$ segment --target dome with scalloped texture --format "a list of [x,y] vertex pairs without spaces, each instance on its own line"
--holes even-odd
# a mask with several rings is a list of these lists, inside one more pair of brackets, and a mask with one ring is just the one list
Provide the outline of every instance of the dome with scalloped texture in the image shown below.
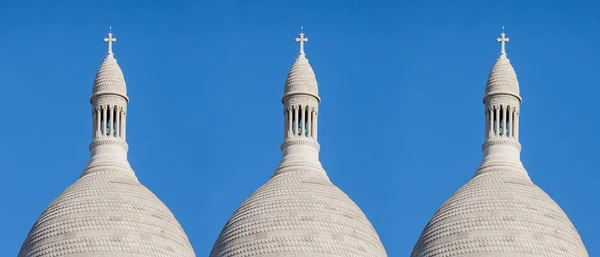
[[486,95],[503,94],[501,93],[508,94],[515,96],[519,98],[520,91],[518,79],[514,69],[509,60],[505,55],[501,55],[497,60],[490,72],[486,86]]
[[544,192],[533,183],[524,172],[500,169],[490,172],[482,173],[476,176],[447,200],[425,227],[410,257],[456,257],[460,256],[493,257],[505,256],[518,257],[588,257],[587,252],[577,231],[561,208]]
[[19,253],[19,257],[103,256],[116,256],[131,257],[135,256],[162,257],[194,257],[194,253],[185,233],[169,209],[149,190],[139,183],[132,171],[120,167],[103,165],[86,172],[78,181],[67,189],[46,208],[29,233]]
[[212,250],[210,257],[290,256],[385,257],[386,253],[375,230],[359,207],[344,193],[331,183],[323,171],[312,171],[308,169],[278,173],[242,204],[226,224]]
[[111,45],[115,40],[109,32],[109,38],[104,40],[109,43],[109,50],[97,74],[93,85],[92,108],[92,142],[89,147],[90,159],[80,178],[49,205],[32,227],[21,248],[18,257],[142,257],[195,257],[194,252],[184,231],[171,212],[154,194],[139,182],[127,159],[128,146],[125,139],[126,127],[126,110],[127,102],[117,95],[127,99],[124,76],[111,51]]
[[292,66],[287,76],[284,89],[284,98],[296,94],[306,94],[314,96],[318,98],[318,86],[315,74],[308,60],[304,54],[300,54]]
[[110,53],[104,60],[102,64],[97,72],[92,91],[93,95],[91,96],[93,97],[105,94],[116,94],[125,97],[127,100],[127,91],[126,84],[123,73],[115,58]]

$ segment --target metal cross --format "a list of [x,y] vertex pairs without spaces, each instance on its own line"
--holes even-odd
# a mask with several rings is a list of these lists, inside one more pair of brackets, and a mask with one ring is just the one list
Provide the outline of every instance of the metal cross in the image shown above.
[[108,43],[108,54],[112,55],[113,54],[112,49],[112,43],[116,42],[116,38],[113,37],[112,31],[112,27],[109,27],[109,29],[108,38],[104,38],[104,42],[107,43]]
[[505,47],[505,43],[508,43],[509,41],[509,39],[506,35],[504,31],[504,27],[502,27],[502,29],[501,38],[497,38],[497,42],[500,43],[501,43],[501,54],[506,54]]
[[300,54],[304,55],[304,43],[306,43],[308,42],[308,38],[305,38],[304,35],[303,31],[303,27],[301,27],[301,33],[298,35],[301,37],[297,38],[296,37],[296,42],[299,43],[300,43]]

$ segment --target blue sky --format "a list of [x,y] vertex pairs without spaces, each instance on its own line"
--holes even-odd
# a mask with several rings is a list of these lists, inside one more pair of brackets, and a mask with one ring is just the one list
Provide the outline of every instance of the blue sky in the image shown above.
[[597,218],[600,170],[600,144],[598,112],[600,41],[600,1],[137,1],[5,1],[0,2],[1,45],[0,76],[0,104],[4,113],[0,151],[1,175],[0,198],[0,256],[15,256],[31,226],[48,204],[77,179],[88,160],[91,122],[89,99],[94,77],[107,49],[102,41],[110,24],[118,40],[113,49],[126,76],[130,100],[128,123],[129,159],[141,182],[161,198],[183,225],[198,256],[207,256],[220,230],[241,202],[268,180],[279,161],[283,122],[281,99],[285,77],[299,49],[294,40],[302,24],[310,40],[305,49],[318,78],[322,100],[319,124],[322,162],[332,180],[359,205],[376,228],[390,256],[408,256],[426,222],[448,197],[471,178],[480,161],[484,130],[483,97],[486,78],[501,48],[495,41],[504,25],[511,40],[506,49],[520,80],[523,102],[521,120],[522,159],[534,182],[552,196],[576,225],[591,256],[600,255],[600,222]]

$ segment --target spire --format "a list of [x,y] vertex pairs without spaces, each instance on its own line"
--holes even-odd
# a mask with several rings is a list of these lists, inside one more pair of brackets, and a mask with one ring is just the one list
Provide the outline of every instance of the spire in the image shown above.
[[521,163],[520,156],[521,146],[519,142],[519,121],[521,100],[518,80],[515,72],[510,62],[506,57],[505,44],[510,41],[506,36],[503,27],[501,35],[497,40],[501,45],[501,52],[499,57],[490,72],[486,86],[486,94],[483,100],[485,107],[485,141],[483,145],[484,159],[476,175],[486,171],[488,166],[500,163],[508,163],[526,172]]
[[107,36],[104,40],[108,45],[108,53],[98,71],[93,85],[92,96],[90,101],[92,105],[92,141],[90,145],[91,157],[88,166],[84,172],[85,175],[97,162],[119,164],[122,166],[129,167],[127,156],[128,146],[126,142],[126,129],[127,109],[128,101],[126,84],[123,73],[114,56],[112,50],[112,43],[117,41],[113,36],[111,27]]
[[501,49],[500,56],[506,58],[506,53],[505,46],[510,40],[506,35],[504,29],[504,25],[502,28],[501,38],[497,38],[497,42],[501,44]]
[[306,38],[305,39],[304,34],[305,36],[303,26],[301,26],[301,31],[299,35],[299,38],[296,38],[296,42],[300,44],[300,48],[299,55],[303,56],[305,55],[304,48],[304,44],[308,42],[308,38]]
[[284,140],[281,146],[283,157],[279,167],[275,173],[278,174],[285,171],[289,163],[309,163],[314,167],[318,167],[318,172],[324,174],[324,170],[321,167],[318,156],[320,147],[317,141],[318,133],[318,122],[320,98],[318,94],[318,84],[313,70],[307,58],[305,58],[304,45],[308,40],[305,36],[303,29],[301,28],[300,38],[296,38],[296,42],[300,43],[300,52],[289,72],[284,87],[284,95],[282,100],[284,107]]
[[112,45],[112,44],[116,42],[117,39],[113,37],[112,31],[112,27],[110,25],[109,28],[108,38],[104,38],[104,42],[107,43],[108,43],[108,50],[107,55],[112,56],[113,56]]

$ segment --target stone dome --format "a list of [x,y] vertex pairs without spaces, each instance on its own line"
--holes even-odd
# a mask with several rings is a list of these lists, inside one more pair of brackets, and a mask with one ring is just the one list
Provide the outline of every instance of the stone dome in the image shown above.
[[311,95],[318,98],[318,86],[315,74],[308,60],[304,54],[300,54],[292,66],[287,76],[284,89],[284,98],[285,98],[291,95],[300,94],[306,94]]
[[506,55],[501,55],[497,60],[490,72],[486,86],[486,95],[503,94],[507,94],[515,96],[519,98],[520,92],[519,84],[516,73],[513,67],[510,62],[510,60],[506,58]]
[[351,257],[385,257],[386,253],[375,230],[359,207],[344,193],[329,181],[323,170],[319,171],[308,167],[304,169],[296,169],[284,172],[279,172],[242,204],[227,223],[218,238],[209,257],[291,256],[316,257],[328,256]]
[[135,256],[164,257],[191,257],[195,255],[185,233],[169,209],[148,189],[139,183],[132,171],[117,166],[109,167],[103,164],[86,173],[49,205],[30,231],[18,255],[19,257],[106,256],[116,256],[131,257]]
[[506,169],[499,169],[490,172],[480,173],[448,199],[429,222],[423,231],[410,257],[453,257],[457,256],[490,257],[508,256],[515,257],[588,257],[587,252],[577,231],[561,208],[544,192],[540,188],[533,184],[525,172]]
[[127,89],[126,84],[123,73],[116,60],[112,54],[109,54],[104,60],[97,72],[92,91],[92,98],[99,95],[108,94],[116,94],[122,96],[127,99]]
[[171,212],[154,194],[139,182],[127,159],[128,145],[126,141],[127,99],[124,76],[112,53],[112,43],[116,41],[109,32],[109,37],[104,40],[109,43],[109,51],[98,72],[93,85],[92,108],[92,141],[89,147],[90,159],[80,178],[49,205],[32,227],[21,248],[18,257],[161,257],[196,257],[184,231]]

